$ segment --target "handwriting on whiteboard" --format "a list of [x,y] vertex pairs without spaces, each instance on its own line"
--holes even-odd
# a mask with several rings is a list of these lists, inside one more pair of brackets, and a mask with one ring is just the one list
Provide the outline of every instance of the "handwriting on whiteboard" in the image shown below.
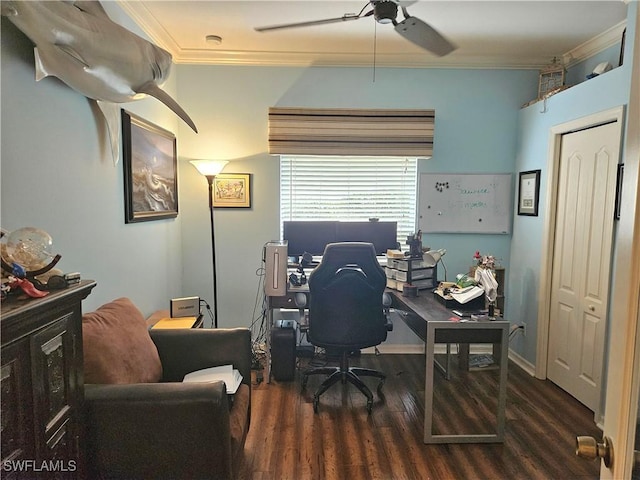
[[420,179],[419,226],[424,232],[492,233],[504,234],[510,231],[512,200],[512,174],[436,174],[422,173]]

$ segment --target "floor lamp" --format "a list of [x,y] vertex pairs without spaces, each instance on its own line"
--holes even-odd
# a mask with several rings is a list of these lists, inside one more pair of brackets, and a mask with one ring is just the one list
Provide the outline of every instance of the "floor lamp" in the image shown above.
[[215,177],[224,167],[229,161],[203,160],[195,160],[191,162],[198,171],[207,178],[208,183],[211,236],[212,258],[213,286],[213,302],[214,328],[218,328],[217,299],[216,268],[216,252],[215,245],[214,224],[213,185]]

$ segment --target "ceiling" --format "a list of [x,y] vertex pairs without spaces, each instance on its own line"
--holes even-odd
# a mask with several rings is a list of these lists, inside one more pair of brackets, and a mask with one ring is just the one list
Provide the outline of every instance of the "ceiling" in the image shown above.
[[[372,17],[318,26],[263,32],[254,31],[255,27],[339,17],[347,13],[358,13],[367,5],[366,1],[313,0],[279,1],[260,0],[256,1],[198,1],[118,0],[122,7],[156,44],[171,52],[176,63],[233,65],[334,66],[462,67],[475,68],[539,68],[558,56],[568,66],[620,42],[625,23],[627,6],[622,0],[517,1],[451,0],[446,1],[428,0],[407,3],[409,14],[428,23],[459,48],[452,53],[442,58],[421,49],[400,36],[391,25],[378,24]],[[222,42],[218,45],[205,41],[208,34],[222,37]],[[399,10],[398,21],[404,18]]]

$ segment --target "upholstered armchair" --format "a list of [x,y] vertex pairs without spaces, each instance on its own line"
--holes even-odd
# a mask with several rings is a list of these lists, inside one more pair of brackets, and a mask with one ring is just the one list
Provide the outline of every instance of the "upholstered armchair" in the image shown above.
[[[233,478],[242,455],[250,418],[251,390],[251,338],[249,329],[198,329],[148,330],[143,316],[128,299],[121,298],[83,316],[83,334],[85,369],[85,404],[87,467],[90,479],[226,479]],[[243,376],[242,384],[232,398],[227,395],[225,383],[182,383],[183,376],[192,371],[231,363]]]

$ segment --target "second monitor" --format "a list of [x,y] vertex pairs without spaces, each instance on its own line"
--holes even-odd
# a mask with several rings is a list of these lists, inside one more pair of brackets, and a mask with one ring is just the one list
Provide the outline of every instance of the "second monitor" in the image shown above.
[[316,256],[323,255],[325,246],[329,243],[353,241],[373,243],[377,255],[384,255],[388,249],[398,249],[397,234],[397,222],[387,221],[361,221],[357,222],[325,221],[283,221],[283,239],[288,241],[288,256],[299,256],[306,253]]

